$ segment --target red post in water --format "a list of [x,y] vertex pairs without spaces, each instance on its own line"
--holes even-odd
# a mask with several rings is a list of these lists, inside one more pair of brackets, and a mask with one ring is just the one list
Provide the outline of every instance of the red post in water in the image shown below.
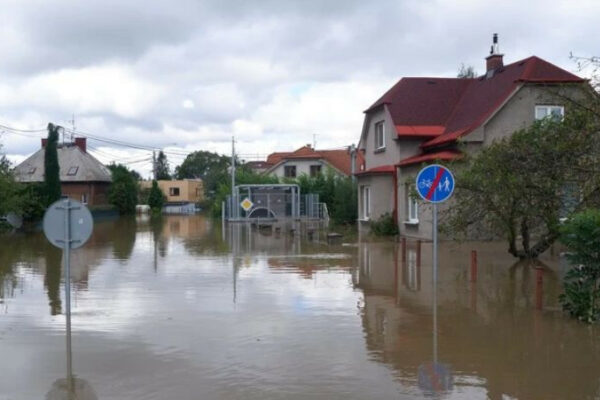
[[421,241],[419,238],[416,243],[416,265],[418,269],[421,265]]
[[471,255],[471,282],[476,282],[477,280],[477,254],[476,250],[472,250]]
[[407,257],[407,252],[406,254],[407,248],[406,238],[404,237],[403,236],[401,240],[402,252],[402,262],[405,263],[406,263]]
[[536,292],[535,290],[536,298],[536,309],[541,310],[543,307],[543,269],[539,267],[536,267]]

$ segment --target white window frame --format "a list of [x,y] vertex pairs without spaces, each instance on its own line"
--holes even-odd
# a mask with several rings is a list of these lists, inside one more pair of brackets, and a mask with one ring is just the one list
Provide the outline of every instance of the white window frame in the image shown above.
[[[537,120],[541,120],[552,115],[552,110],[555,109],[559,109],[560,111],[560,119],[562,120],[564,117],[564,106],[560,105],[537,105],[535,106],[534,115],[534,119]],[[539,116],[539,115],[542,110],[546,113],[545,114],[544,116]]]
[[[419,222],[418,205],[418,201],[415,197],[411,196],[412,188],[414,187],[407,185],[406,189],[407,217],[406,224],[418,224]],[[414,213],[414,218],[412,217]]]
[[[380,121],[375,123],[374,127],[375,137],[375,149],[376,151],[380,150],[385,149],[386,146],[385,141],[385,126],[384,121]],[[379,135],[381,135],[381,143],[379,140]]]
[[369,220],[371,215],[371,207],[370,190],[370,186],[365,185],[365,186],[360,187],[362,188],[361,192],[362,196],[361,203],[362,201],[362,219],[365,220]]

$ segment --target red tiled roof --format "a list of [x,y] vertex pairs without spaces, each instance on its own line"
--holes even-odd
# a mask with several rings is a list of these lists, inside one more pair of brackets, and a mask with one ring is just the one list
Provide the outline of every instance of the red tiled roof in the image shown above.
[[442,134],[444,131],[445,127],[440,125],[426,126],[428,125],[396,125],[396,129],[398,137],[435,137]]
[[381,174],[391,174],[395,172],[395,166],[393,165],[382,165],[384,166],[380,166],[368,169],[369,170],[361,171],[354,174],[356,175],[360,175]]
[[463,155],[457,151],[446,150],[436,152],[423,154],[411,157],[405,159],[400,161],[397,165],[400,166],[406,166],[426,162],[438,160],[448,161],[457,159],[462,158]]
[[[275,165],[285,160],[294,159],[308,159],[323,160],[342,172],[347,175],[351,175],[351,159],[349,151],[346,149],[324,150],[316,150],[308,146],[304,146],[292,152],[280,152],[270,154],[267,158],[267,163]],[[364,164],[364,156],[361,152],[357,151],[357,169],[360,169],[360,166]]]
[[469,133],[484,122],[523,82],[540,83],[574,83],[583,82],[583,79],[535,56],[498,68],[492,77],[488,78],[484,76],[472,79],[456,78],[403,78],[364,112],[368,113],[386,104],[394,123],[399,137],[432,137],[421,146],[428,148],[451,142]]

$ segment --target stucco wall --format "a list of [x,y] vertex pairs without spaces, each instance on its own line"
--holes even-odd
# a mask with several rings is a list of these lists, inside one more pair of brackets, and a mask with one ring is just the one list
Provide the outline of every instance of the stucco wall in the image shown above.
[[[359,148],[364,150],[366,169],[384,165],[396,164],[399,160],[399,144],[395,137],[397,137],[394,124],[386,107],[381,107],[378,111],[365,115],[365,130],[362,137]],[[385,149],[376,151],[375,147],[375,126],[379,121],[384,121]]]
[[517,130],[525,128],[530,125],[535,121],[535,105],[560,105],[564,106],[565,114],[569,112],[569,102],[561,96],[577,97],[582,87],[567,86],[559,88],[555,86],[529,85],[525,85],[514,95],[494,117],[490,119],[484,127],[484,131],[483,146],[489,146],[493,141],[509,136]]
[[316,159],[312,159],[310,160],[287,160],[275,167],[269,174],[274,175],[281,178],[285,177],[285,166],[296,166],[296,176],[298,177],[303,174],[310,175],[310,167],[313,165],[320,165],[323,173],[327,171],[328,168],[330,168],[339,175],[340,171],[332,167],[326,162]]
[[[197,203],[201,202],[204,198],[203,182],[198,179],[187,179],[183,180],[161,180],[157,181],[158,186],[166,197],[168,202],[186,202]],[[153,185],[151,181],[143,181],[141,184],[142,188],[149,188]],[[170,195],[170,188],[179,188],[179,196]]]
[[359,220],[364,220],[363,209],[363,203],[361,187],[366,186],[370,186],[371,213],[370,220],[375,220],[385,213],[392,213],[394,205],[393,180],[393,176],[390,174],[381,175],[361,176],[358,180],[358,194]]

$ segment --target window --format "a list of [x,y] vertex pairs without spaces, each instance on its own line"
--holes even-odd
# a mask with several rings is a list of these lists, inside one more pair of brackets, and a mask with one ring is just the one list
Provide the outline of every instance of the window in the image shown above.
[[535,119],[540,120],[549,117],[560,120],[564,117],[564,107],[556,105],[535,105]]
[[321,172],[321,165],[311,165],[310,168],[310,176],[313,177],[314,177],[320,174]]
[[74,166],[70,167],[67,173],[68,176],[75,176],[77,174],[78,170],[78,166]]
[[415,186],[406,185],[406,193],[407,215],[407,222],[415,224],[419,222],[418,215],[418,203],[416,198],[411,195]]
[[296,176],[296,166],[284,166],[284,176],[290,178],[295,178]]
[[381,121],[375,124],[375,150],[385,149],[385,138],[384,123],[385,122]]
[[362,202],[362,218],[366,220],[370,218],[370,187],[368,186],[362,186],[361,188],[362,196],[361,194]]
[[35,173],[36,169],[36,167],[30,167],[29,171],[28,169],[28,174],[30,174],[30,175]]
[[172,196],[179,196],[180,194],[180,189],[177,187],[173,187],[169,188],[169,195]]

